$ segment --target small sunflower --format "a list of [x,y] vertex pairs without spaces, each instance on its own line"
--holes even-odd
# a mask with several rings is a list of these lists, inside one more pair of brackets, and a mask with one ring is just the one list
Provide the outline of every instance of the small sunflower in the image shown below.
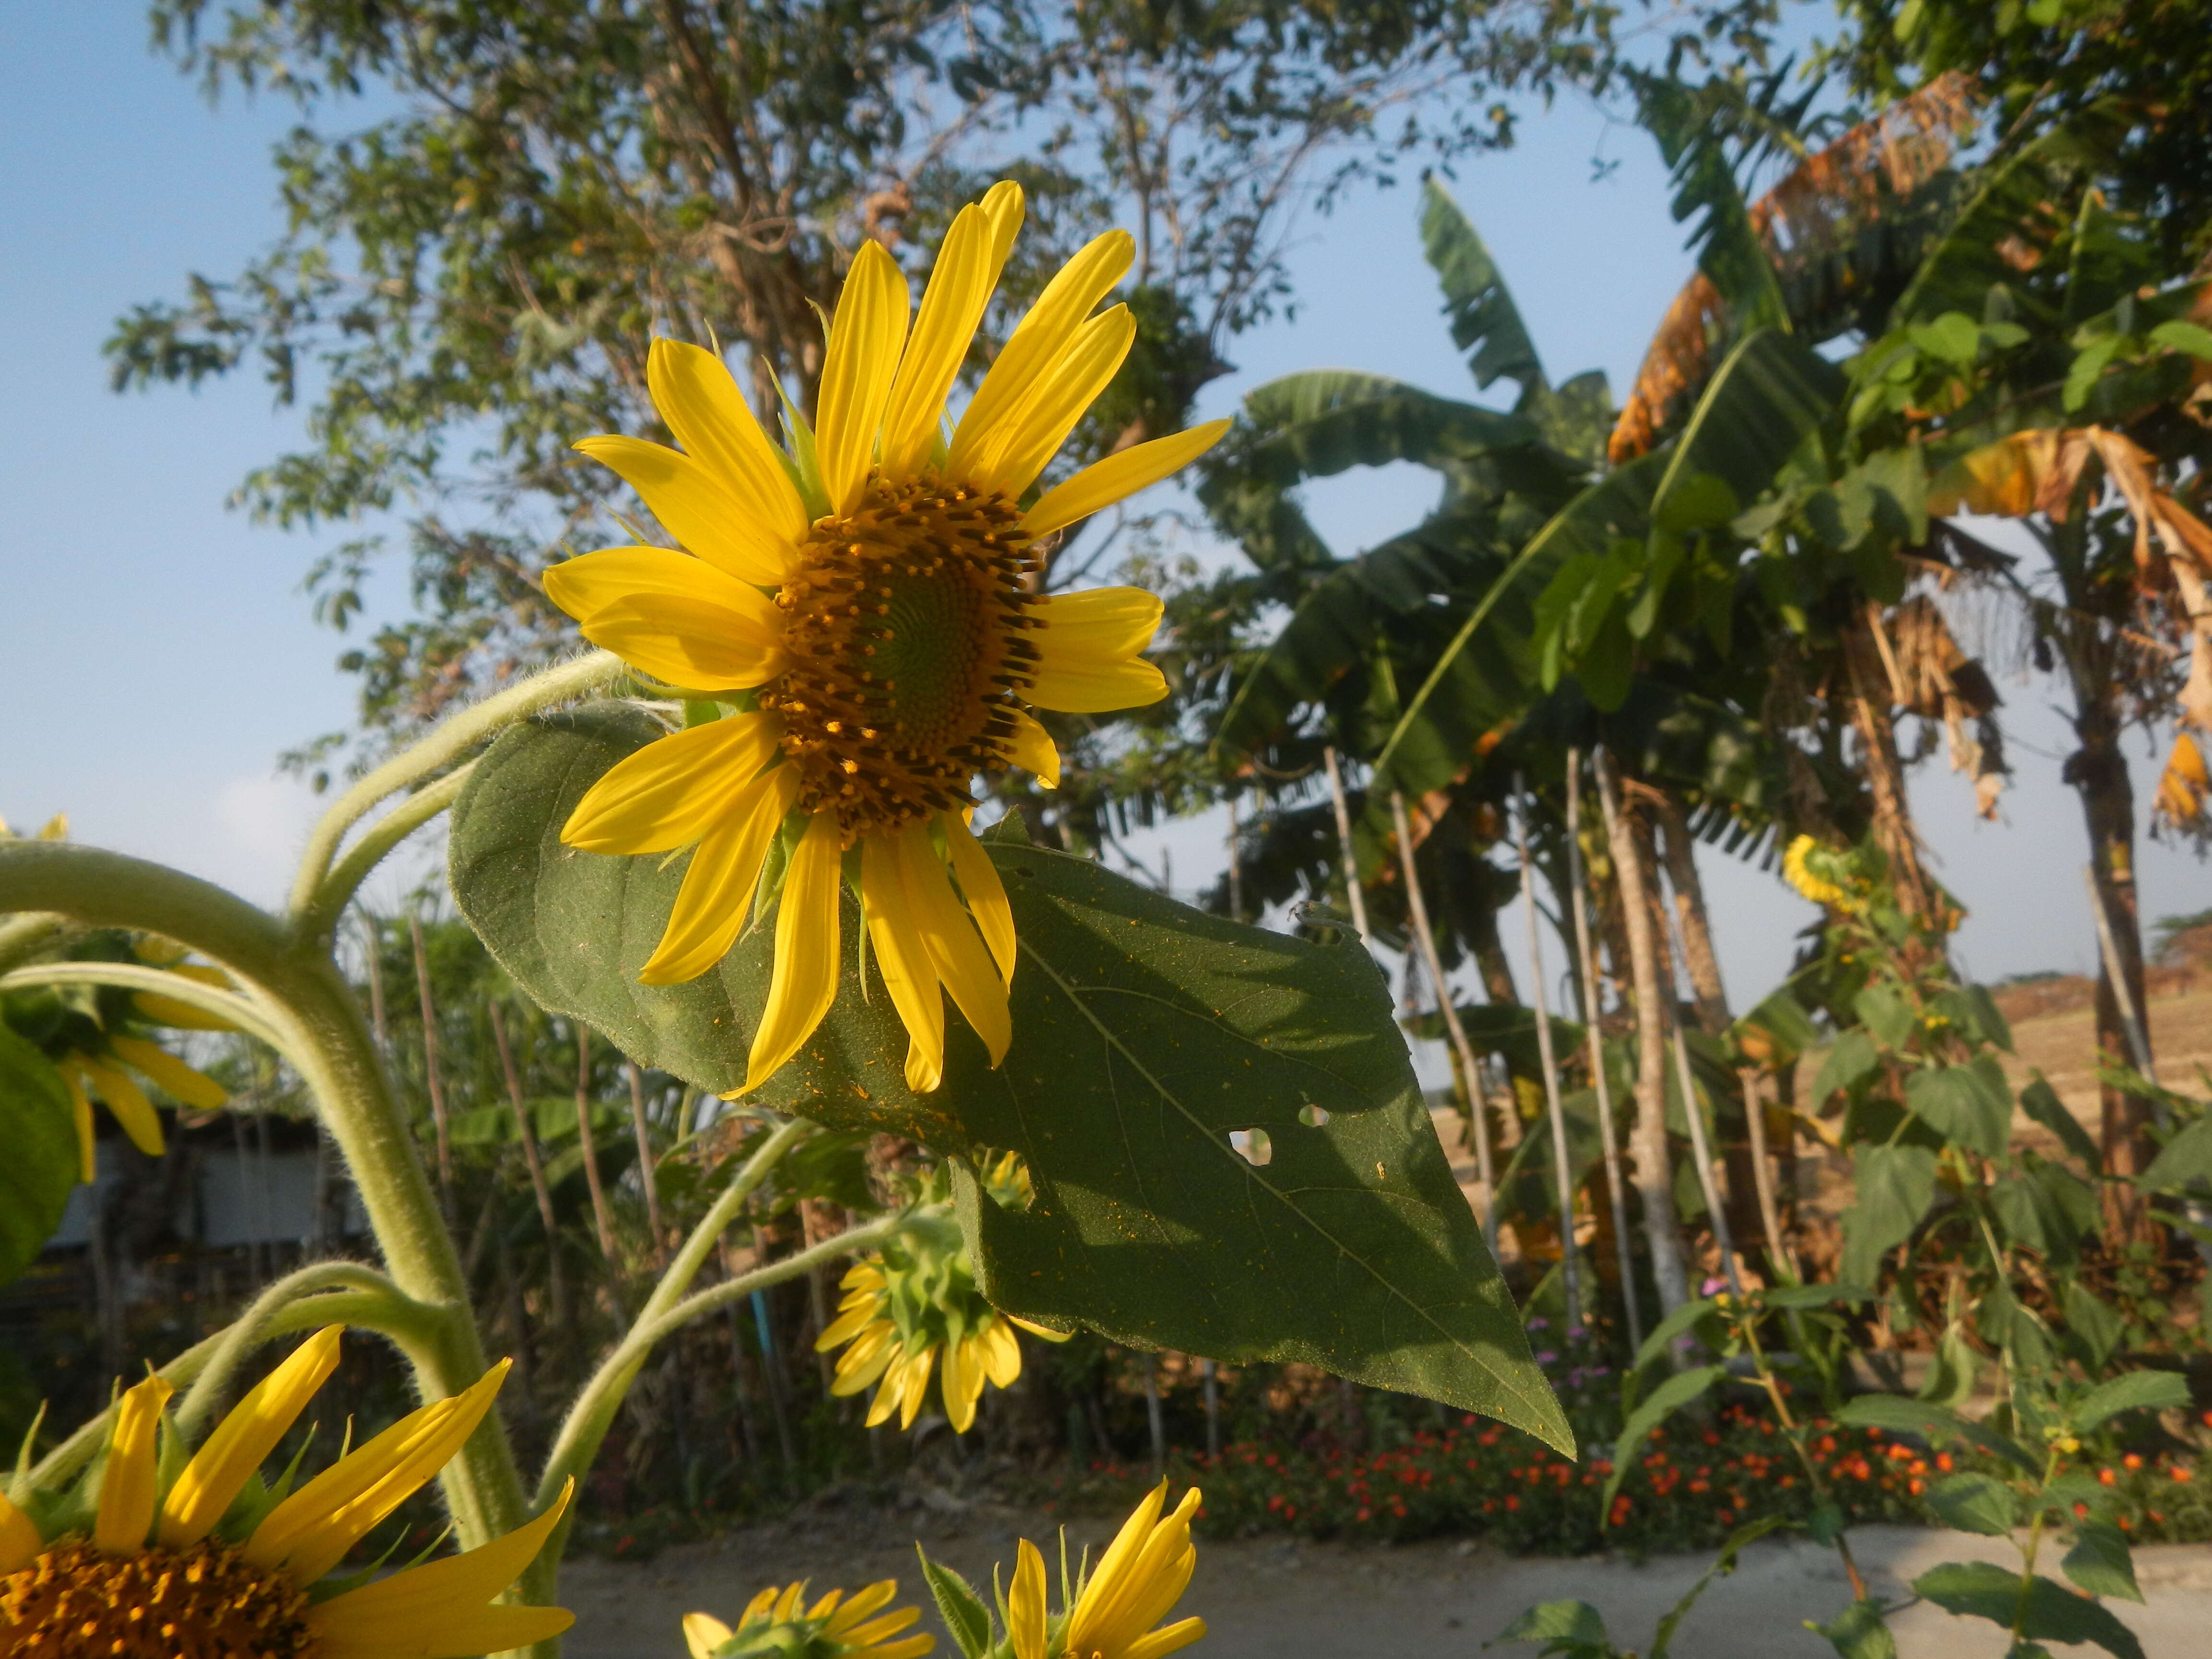
[[1006,1610],[1011,1659],[1158,1659],[1198,1641],[1206,1634],[1206,1622],[1195,1616],[1160,1626],[1188,1585],[1196,1559],[1189,1524],[1201,1501],[1200,1491],[1192,1487],[1172,1512],[1162,1516],[1168,1486],[1164,1479],[1139,1504],[1097,1563],[1080,1572],[1071,1605],[1064,1583],[1062,1612],[1055,1618],[1048,1615],[1046,1571],[1042,1553],[1028,1539],[1020,1540]]
[[1796,836],[1785,850],[1783,863],[1784,876],[1790,884],[1808,901],[1823,907],[1850,910],[1856,908],[1852,894],[1814,869],[1808,864],[1808,857],[1817,857],[1827,863],[1824,850],[1810,834]]
[[848,1654],[864,1655],[866,1659],[917,1659],[933,1651],[936,1641],[929,1633],[902,1635],[921,1615],[912,1605],[876,1616],[896,1595],[896,1581],[886,1579],[846,1597],[841,1589],[832,1589],[807,1607],[805,1582],[762,1590],[746,1607],[735,1631],[711,1614],[696,1611],[684,1617],[683,1628],[691,1659],[836,1659]]
[[1163,610],[1155,595],[1127,586],[1046,597],[1034,590],[1039,540],[1182,468],[1219,439],[1224,421],[1133,447],[1077,473],[1024,508],[1021,501],[1127,355],[1136,323],[1125,305],[1091,314],[1131,265],[1133,241],[1120,230],[1092,240],[1055,276],[1008,339],[949,437],[942,433],[947,398],[1023,219],[1023,192],[1003,182],[953,220],[913,325],[908,282],[881,244],[863,243],[829,327],[815,427],[787,410],[788,453],[770,443],[719,356],[662,338],[650,348],[647,387],[682,451],[623,436],[593,436],[575,447],[623,477],[682,545],[599,550],[549,569],[545,590],[592,640],[654,680],[740,709],[658,740],[611,769],[583,797],[561,832],[568,844],[601,854],[693,852],[663,936],[639,976],[653,985],[694,980],[725,956],[746,921],[773,843],[784,846],[772,986],[750,1048],[746,1090],[770,1077],[810,1036],[833,1002],[841,957],[838,894],[850,854],[872,950],[909,1039],[908,1084],[925,1093],[942,1082],[946,991],[998,1064],[1012,1039],[1006,994],[1017,958],[1012,918],[996,872],[967,824],[975,777],[1018,765],[1055,786],[1058,751],[1030,708],[1088,714],[1142,706],[1166,695],[1163,676],[1142,658]]
[[[96,1095],[136,1146],[149,1156],[160,1157],[166,1145],[160,1115],[134,1073],[151,1080],[182,1104],[202,1109],[220,1109],[229,1098],[222,1086],[146,1035],[152,1025],[206,1030],[230,1029],[227,1023],[175,998],[107,987],[40,988],[4,999],[6,1024],[43,1051],[60,1074],[73,1109],[81,1152],[81,1178],[89,1183],[97,1173],[93,1099]],[[221,986],[230,982],[219,969],[184,961],[185,952],[167,940],[105,933],[94,935],[79,948],[80,958],[121,961],[134,957],[178,975]]]
[[[872,1428],[898,1413],[902,1429],[912,1426],[936,1370],[946,1419],[957,1433],[969,1430],[986,1381],[1004,1389],[1018,1379],[1022,1364],[1016,1325],[1054,1343],[1067,1340],[1067,1334],[1023,1321],[994,1308],[975,1286],[973,1267],[957,1224],[948,1218],[915,1222],[885,1248],[855,1262],[844,1276],[839,1316],[816,1340],[818,1353],[850,1343],[836,1366],[830,1392],[842,1398],[878,1384],[866,1422]],[[985,1184],[1000,1202],[1026,1208],[1030,1177],[1017,1155],[1009,1152],[984,1172]]]
[[308,1340],[238,1404],[173,1480],[156,1449],[170,1385],[154,1376],[123,1395],[97,1483],[97,1498],[36,1494],[27,1510],[0,1496],[0,1651],[18,1659],[453,1659],[529,1645],[568,1628],[574,1615],[560,1608],[492,1604],[538,1553],[567,1505],[568,1489],[536,1520],[477,1549],[367,1583],[325,1578],[360,1540],[438,1472],[477,1428],[505,1375],[504,1362],[461,1394],[417,1410],[296,1490],[264,1486],[258,1469],[337,1364],[341,1329],[332,1326]]

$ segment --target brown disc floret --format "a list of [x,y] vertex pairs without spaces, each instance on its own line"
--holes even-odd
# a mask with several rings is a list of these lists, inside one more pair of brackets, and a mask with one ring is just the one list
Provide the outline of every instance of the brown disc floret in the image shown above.
[[800,772],[799,808],[836,814],[847,845],[867,830],[892,830],[939,811],[972,805],[971,779],[1008,764],[1018,693],[1032,684],[1039,653],[1023,635],[1040,624],[1027,580],[1035,562],[1017,504],[998,491],[979,492],[927,476],[895,483],[875,478],[851,515],[820,520],[799,547],[800,563],[775,600],[787,613],[784,642],[790,666],[761,692],[761,704],[784,715],[783,750]]
[[108,1556],[82,1538],[62,1541],[17,1571],[0,1577],[0,1651],[15,1659],[312,1659],[318,1643],[305,1621],[309,1598],[285,1576],[253,1568],[235,1548],[210,1540],[179,1550],[155,1548],[126,1557]]

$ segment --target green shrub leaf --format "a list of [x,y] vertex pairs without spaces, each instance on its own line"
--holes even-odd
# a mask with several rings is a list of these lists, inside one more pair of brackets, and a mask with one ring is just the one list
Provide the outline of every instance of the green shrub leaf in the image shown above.
[[0,1121],[6,1124],[8,1152],[0,1161],[0,1285],[13,1279],[35,1259],[55,1231],[81,1172],[80,1152],[72,1106],[60,1073],[39,1049],[4,1025],[0,1025]]
[[1701,1396],[1726,1376],[1725,1368],[1717,1364],[1687,1370],[1668,1378],[1630,1414],[1613,1449],[1611,1471],[1601,1495],[1601,1511],[1609,1515],[1613,1497],[1647,1437],[1668,1415]]
[[2075,1528],[2075,1542],[2061,1564],[2068,1577],[2091,1595],[2118,1597],[2141,1603],[2144,1600],[2136,1578],[2130,1547],[2119,1526],[2108,1520],[2092,1518],[2080,1522]]
[[2072,1644],[2094,1643],[2121,1659],[2145,1659],[2137,1638],[2109,1610],[2039,1575],[2028,1581],[2023,1607],[2021,1576],[1990,1563],[1952,1563],[1938,1566],[1913,1582],[1914,1590],[1954,1614],[1980,1617],[2010,1629],[2017,1618],[2021,1635],[2035,1641],[2047,1639]]
[[2018,1518],[2018,1502],[2010,1486],[1988,1474],[1969,1472],[1954,1474],[1929,1488],[1925,1500],[1946,1524],[1954,1529],[1991,1536],[2008,1534]]

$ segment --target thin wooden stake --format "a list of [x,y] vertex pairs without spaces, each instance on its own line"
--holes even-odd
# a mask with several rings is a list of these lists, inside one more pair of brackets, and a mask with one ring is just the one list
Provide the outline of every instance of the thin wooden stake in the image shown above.
[[1241,922],[1243,919],[1243,898],[1238,815],[1237,798],[1232,794],[1227,801],[1228,820],[1228,897],[1231,920]]
[[565,1323],[568,1315],[556,1216],[532,1120],[524,1093],[500,1003],[493,1000],[488,1007],[495,1040],[547,1243],[553,1320]]
[[1743,1292],[1736,1249],[1724,1205],[1713,1173],[1713,1164],[1679,1012],[1676,972],[1678,963],[1684,980],[1688,980],[1686,949],[1672,918],[1662,912],[1669,952],[1665,977],[1668,1017],[1676,1070],[1701,1190],[1706,1201],[1723,1270],[1731,1294],[1740,1297]]
[[1348,908],[1355,927],[1364,944],[1371,941],[1362,886],[1359,880],[1349,817],[1347,802],[1335,748],[1325,747],[1323,753],[1324,764],[1330,787],[1343,866]]
[[1601,1025],[1600,986],[1585,902],[1579,835],[1580,750],[1569,749],[1566,774],[1570,902],[1572,910],[1581,971],[1582,1000],[1618,1259],[1632,1352],[1642,1349],[1643,1330],[1626,1222],[1624,1184]]
[[434,1118],[437,1171],[441,1204],[451,1224],[453,1206],[453,1177],[449,1125],[437,1056],[436,1016],[424,940],[419,917],[410,915],[409,922],[420,1000],[426,1084]]
[[617,1261],[617,1246],[611,1217],[598,1161],[590,1112],[591,1079],[590,1054],[591,1033],[580,1022],[574,1025],[579,1061],[575,1100],[582,1158],[594,1214],[597,1232],[605,1258],[611,1264]]
[[1437,998],[1466,1086],[1475,1137],[1479,1177],[1482,1189],[1482,1227],[1493,1258],[1498,1250],[1493,1158],[1480,1075],[1471,1046],[1455,1009],[1437,949],[1416,869],[1409,823],[1401,792],[1392,791],[1392,805],[1413,934],[1437,991]]
[[664,1260],[667,1242],[657,1193],[655,1158],[652,1149],[643,1099],[641,1070],[634,1060],[626,1060],[626,1065],[632,1112],[632,1121],[651,1237],[653,1259],[658,1266]]
[[1784,1266],[1794,1279],[1802,1282],[1802,1273],[1794,1251],[1781,1231],[1778,1198],[1769,1159],[1763,1083],[1758,1067],[1741,1067],[1739,1075],[1744,1097],[1757,1199],[1771,1261]]
[[1526,913],[1534,1011],[1536,1022],[1540,1059],[1547,1091],[1548,1114],[1553,1131],[1567,1322],[1571,1328],[1582,1323],[1583,1315],[1574,1228],[1574,1188],[1559,1073],[1550,1025],[1528,837],[1528,821],[1533,800],[1516,775],[1514,786],[1521,805],[1516,818],[1516,843],[1522,901]]

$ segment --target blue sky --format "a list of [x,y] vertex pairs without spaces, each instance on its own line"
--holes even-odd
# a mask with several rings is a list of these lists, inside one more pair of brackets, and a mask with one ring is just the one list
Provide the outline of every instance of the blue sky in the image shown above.
[[[0,67],[0,153],[37,161],[0,173],[0,486],[12,510],[0,571],[0,654],[15,706],[0,755],[0,810],[20,830],[66,809],[79,839],[161,858],[265,902],[278,896],[316,803],[274,767],[280,751],[348,720],[353,690],[333,664],[346,641],[312,623],[298,582],[316,551],[343,538],[260,530],[225,503],[247,470],[300,441],[298,414],[274,410],[258,380],[117,397],[99,350],[117,317],[136,302],[179,295],[187,271],[228,276],[280,229],[268,149],[291,123],[290,106],[271,100],[209,107],[189,81],[146,52],[143,9],[130,0],[32,5],[9,5]],[[1528,121],[1516,151],[1467,163],[1451,186],[1498,257],[1554,378],[1601,367],[1620,393],[1664,305],[1691,270],[1649,142],[1568,101]],[[1942,874],[1972,909],[1960,946],[1978,975],[2092,966],[2094,947],[2079,874],[2085,848],[2078,805],[2056,775],[2070,744],[2041,686],[2002,684],[2017,781],[1999,825],[1974,821],[1969,787],[1933,760],[1917,776],[1914,802]],[[1392,374],[1457,396],[1473,390],[1445,335],[1415,230],[1416,192],[1402,189],[1358,196],[1332,217],[1307,222],[1294,258],[1300,314],[1231,342],[1237,373],[1206,390],[1201,413],[1226,413],[1249,388],[1293,369],[1339,366]],[[1715,858],[1707,874],[1731,991],[1746,1006],[1780,976],[1809,909],[1772,878]],[[1423,475],[1390,471],[1333,483],[1310,501],[1322,529],[1347,552],[1416,520],[1431,496]],[[2212,906],[2212,872],[2194,859],[2147,842],[2139,869],[2148,916]],[[1221,823],[1210,818],[1176,826],[1152,841],[1173,846],[1177,887],[1195,887],[1219,867]],[[2145,805],[2157,771],[2144,739],[2130,743]],[[404,598],[388,573],[371,604],[395,608]],[[1594,155],[1620,165],[1594,180]]]

